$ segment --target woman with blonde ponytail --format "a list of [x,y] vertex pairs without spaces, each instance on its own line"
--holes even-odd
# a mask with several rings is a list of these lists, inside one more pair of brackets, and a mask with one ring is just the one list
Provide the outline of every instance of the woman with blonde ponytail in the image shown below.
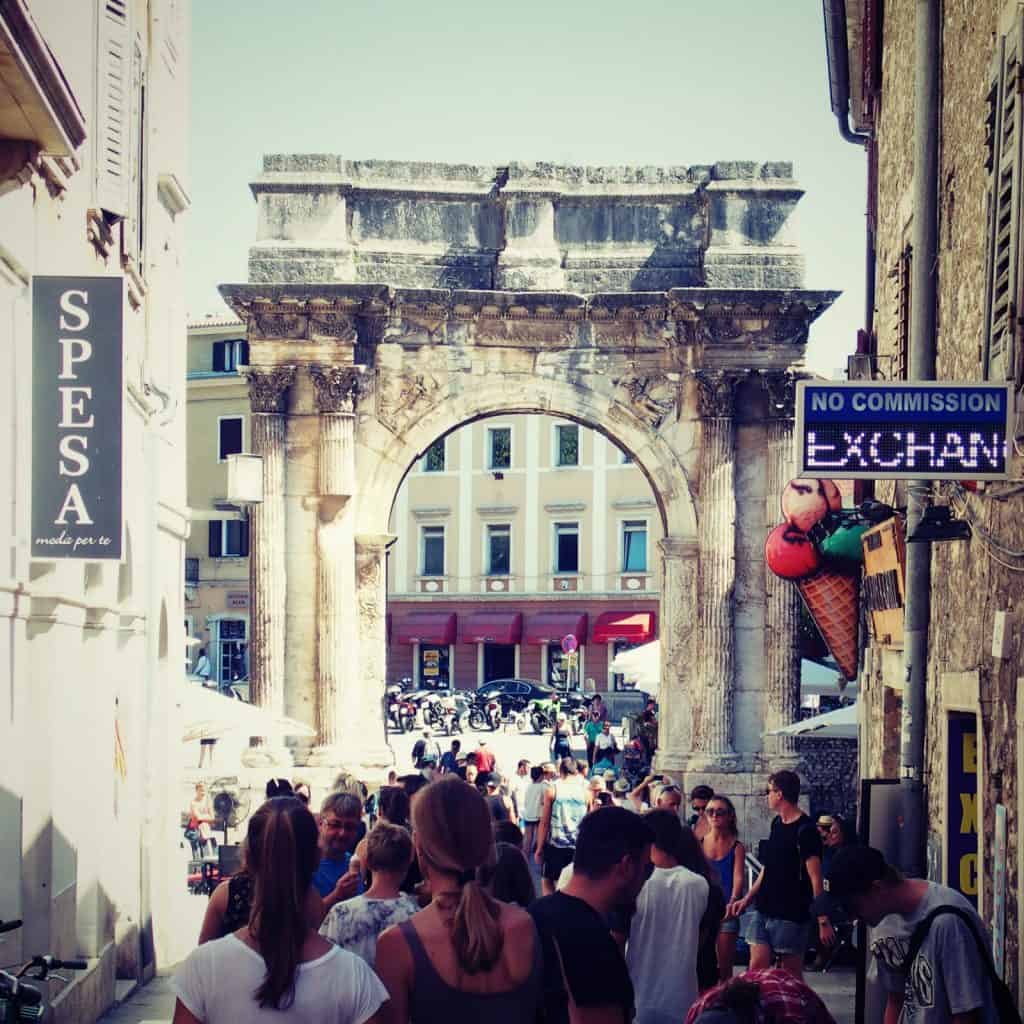
[[382,1009],[383,1019],[391,1024],[449,1024],[456,1019],[478,1020],[493,1024],[517,1024],[534,1018],[541,1003],[542,969],[540,947],[532,918],[520,908],[494,900],[477,878],[478,869],[494,863],[495,855],[491,816],[485,798],[473,787],[450,775],[423,788],[412,800],[413,844],[431,895],[431,903],[411,919],[385,931],[378,940],[376,968],[391,997]]

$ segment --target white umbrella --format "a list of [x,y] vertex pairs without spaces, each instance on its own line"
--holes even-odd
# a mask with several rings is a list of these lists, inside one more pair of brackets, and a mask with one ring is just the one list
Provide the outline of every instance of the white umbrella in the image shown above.
[[184,720],[182,742],[218,738],[228,733],[235,732],[247,736],[267,737],[288,735],[301,736],[314,736],[315,730],[303,723],[194,683],[186,683],[180,688],[176,703],[182,708]]
[[612,673],[623,675],[626,682],[634,684],[637,688],[648,692],[652,697],[656,698],[660,679],[661,660],[659,640],[655,640],[641,646],[619,653],[613,660],[611,666]]
[[858,738],[858,716],[856,703],[829,712],[796,722],[788,726],[768,731],[763,735],[799,735],[814,738]]

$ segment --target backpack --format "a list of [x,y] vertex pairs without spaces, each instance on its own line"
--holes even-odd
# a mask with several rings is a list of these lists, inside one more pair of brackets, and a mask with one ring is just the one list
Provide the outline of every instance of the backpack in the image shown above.
[[934,918],[942,914],[952,914],[960,918],[967,926],[976,943],[979,955],[985,966],[991,987],[996,1015],[1000,1024],[1022,1024],[1014,999],[1007,985],[996,973],[990,954],[982,938],[977,931],[972,915],[962,908],[950,905],[943,905],[930,912],[915,928],[911,936],[908,952],[904,963],[908,972],[921,949]]

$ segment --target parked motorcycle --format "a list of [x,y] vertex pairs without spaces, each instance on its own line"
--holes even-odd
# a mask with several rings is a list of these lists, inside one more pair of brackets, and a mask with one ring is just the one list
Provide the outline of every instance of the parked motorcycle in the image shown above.
[[500,703],[494,698],[483,699],[479,697],[470,702],[468,722],[470,728],[478,731],[486,729],[496,731],[502,719],[502,711]]
[[469,715],[464,702],[461,698],[454,695],[447,695],[439,698],[438,705],[438,726],[439,730],[450,736],[463,733],[468,722]]
[[417,710],[416,706],[398,686],[392,686],[387,688],[387,722],[388,728],[401,732],[409,732],[414,728]]

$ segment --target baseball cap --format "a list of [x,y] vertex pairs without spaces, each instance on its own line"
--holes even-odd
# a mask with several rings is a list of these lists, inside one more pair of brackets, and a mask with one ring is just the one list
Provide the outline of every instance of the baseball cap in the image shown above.
[[630,785],[627,779],[624,778],[620,778],[615,781],[613,789],[615,793],[623,794],[630,792]]
[[833,857],[823,883],[823,894],[811,903],[811,915],[831,915],[837,907],[849,910],[848,902],[850,898],[869,889],[873,882],[881,880],[886,875],[887,865],[884,855],[876,849],[864,846],[850,846],[840,848]]

